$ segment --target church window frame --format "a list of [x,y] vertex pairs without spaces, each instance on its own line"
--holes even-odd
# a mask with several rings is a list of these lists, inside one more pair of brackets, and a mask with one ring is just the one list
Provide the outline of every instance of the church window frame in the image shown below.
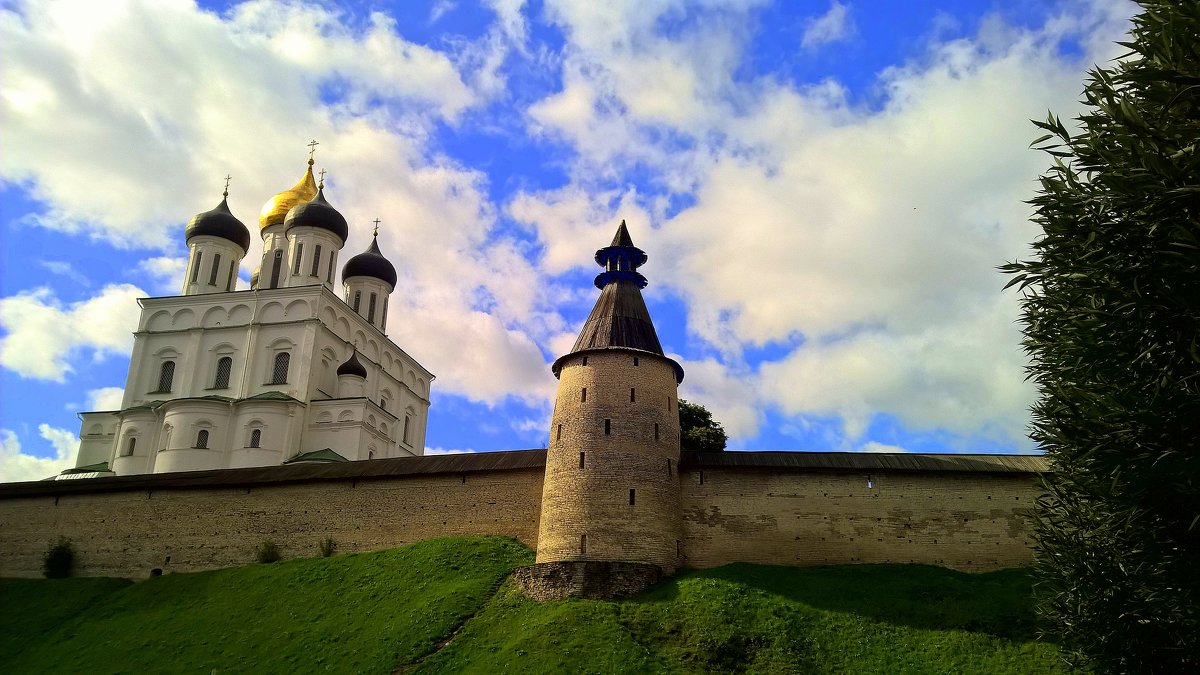
[[368,322],[374,323],[376,310],[377,294],[373,292],[370,294],[368,306]]
[[272,360],[272,368],[270,381],[266,384],[271,385],[287,384],[290,367],[291,353],[287,350],[280,350],[274,356]]
[[315,277],[319,277],[320,266],[322,251],[322,246],[318,244],[315,246],[313,258],[310,272],[310,276]]
[[252,428],[250,432],[249,438],[247,443],[247,447],[256,449],[261,448],[262,432],[262,428]]
[[295,258],[292,272],[293,276],[299,276],[301,270],[303,251],[303,242],[297,242],[295,250]]
[[269,288],[274,289],[278,287],[283,265],[283,249],[274,249]]
[[387,320],[388,302],[389,298],[385,296],[383,302],[380,325],[381,325],[381,331],[386,329]]
[[211,286],[216,286],[218,276],[220,269],[221,258],[220,254],[215,254],[212,262],[208,284]]
[[136,450],[137,438],[136,434],[130,433],[127,437],[120,456],[125,457],[133,456]]
[[197,431],[194,449],[209,449],[210,436],[210,432],[207,428],[202,428]]
[[353,311],[358,312],[360,306],[361,300],[361,291],[355,291],[353,296],[352,309]]
[[226,292],[232,292],[234,289],[234,283],[237,266],[236,260],[230,260],[229,269],[226,287]]
[[159,374],[156,389],[149,393],[170,393],[172,390],[176,365],[174,358],[169,358],[162,361],[160,364]]
[[330,251],[328,270],[327,268],[326,282],[332,284],[333,280],[333,276],[336,260],[336,251]]
[[230,386],[230,380],[232,369],[232,362],[233,360],[231,356],[220,356],[216,363],[214,376],[213,389],[228,389]]

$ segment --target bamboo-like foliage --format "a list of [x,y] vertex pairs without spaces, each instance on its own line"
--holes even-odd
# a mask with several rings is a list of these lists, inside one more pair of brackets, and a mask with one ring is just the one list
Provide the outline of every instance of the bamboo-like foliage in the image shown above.
[[1133,23],[1127,54],[1109,67],[1091,70],[1083,95],[1087,110],[1073,131],[1054,116],[1035,124],[1047,133],[1032,144],[1054,158],[1032,203],[1044,234],[1033,245],[1035,256],[1002,267],[1022,294],[1024,345],[1031,358],[1029,373],[1041,392],[1032,410],[1031,437],[1045,450],[1054,470],[1036,515],[1038,602],[1050,636],[1058,640],[1070,661],[1104,672],[1200,672],[1200,332],[1200,1],[1147,0]]

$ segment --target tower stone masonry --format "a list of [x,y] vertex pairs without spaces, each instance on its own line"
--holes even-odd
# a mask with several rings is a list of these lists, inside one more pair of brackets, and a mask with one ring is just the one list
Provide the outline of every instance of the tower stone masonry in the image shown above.
[[682,558],[679,472],[680,438],[677,388],[683,377],[682,367],[664,354],[641,293],[647,281],[637,270],[648,256],[634,245],[623,220],[611,244],[596,252],[595,261],[605,269],[594,280],[601,293],[573,348],[551,367],[559,381],[551,426],[535,565],[518,573],[518,580],[532,597],[610,597],[636,591],[679,567]]

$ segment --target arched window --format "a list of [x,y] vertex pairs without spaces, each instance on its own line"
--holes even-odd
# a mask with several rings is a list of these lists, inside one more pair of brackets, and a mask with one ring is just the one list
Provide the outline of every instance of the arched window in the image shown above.
[[283,384],[287,383],[288,372],[290,364],[290,352],[281,352],[276,355],[274,360],[272,378],[269,384]]
[[199,449],[207,449],[209,440],[209,431],[205,429],[198,430],[195,447]]
[[357,312],[359,310],[361,298],[361,291],[355,291],[353,298],[352,309]]
[[312,262],[310,276],[316,277],[319,273],[319,269],[322,251],[322,245],[316,245]]
[[329,262],[326,279],[327,283],[332,283],[334,269],[335,265],[336,255],[336,251],[331,251],[329,257]]
[[371,293],[369,298],[368,315],[368,321],[373,323],[375,317],[377,293]]
[[253,429],[251,432],[248,447],[253,448],[261,448],[261,436],[262,434],[260,429]]
[[382,312],[381,319],[381,329],[386,329],[387,317],[388,303],[388,299],[386,296],[384,299]]
[[232,364],[232,357],[225,356],[218,359],[216,367],[216,371],[213,388],[217,389],[229,388],[229,383]]
[[136,447],[136,443],[137,439],[133,436],[129,437],[126,445],[125,450],[122,454],[122,456],[130,456],[134,454]]
[[161,364],[158,385],[156,391],[151,393],[169,393],[172,387],[175,364],[174,360],[166,360]]
[[411,444],[410,437],[411,415],[406,414],[404,419],[403,432],[402,436],[404,444]]
[[236,265],[236,261],[232,260],[230,262],[228,275],[227,282],[227,291],[232,291],[234,287],[234,282]]
[[298,276],[300,272],[301,268],[303,249],[303,243],[297,243],[293,272],[293,276]]

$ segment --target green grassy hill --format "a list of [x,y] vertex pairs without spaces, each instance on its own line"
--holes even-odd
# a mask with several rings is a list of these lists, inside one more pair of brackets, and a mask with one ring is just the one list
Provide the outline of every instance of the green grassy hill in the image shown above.
[[532,562],[532,552],[509,539],[453,537],[388,551],[299,560],[201,573],[175,574],[136,583],[113,579],[0,580],[0,669],[8,673],[80,672],[279,673],[633,672],[886,673],[908,672],[1059,673],[1055,646],[1033,642],[1029,579],[1020,570],[968,575],[933,567],[900,565],[788,568],[739,564],[678,575],[637,598],[619,602],[573,601],[538,604],[524,599],[505,579],[512,568]]

